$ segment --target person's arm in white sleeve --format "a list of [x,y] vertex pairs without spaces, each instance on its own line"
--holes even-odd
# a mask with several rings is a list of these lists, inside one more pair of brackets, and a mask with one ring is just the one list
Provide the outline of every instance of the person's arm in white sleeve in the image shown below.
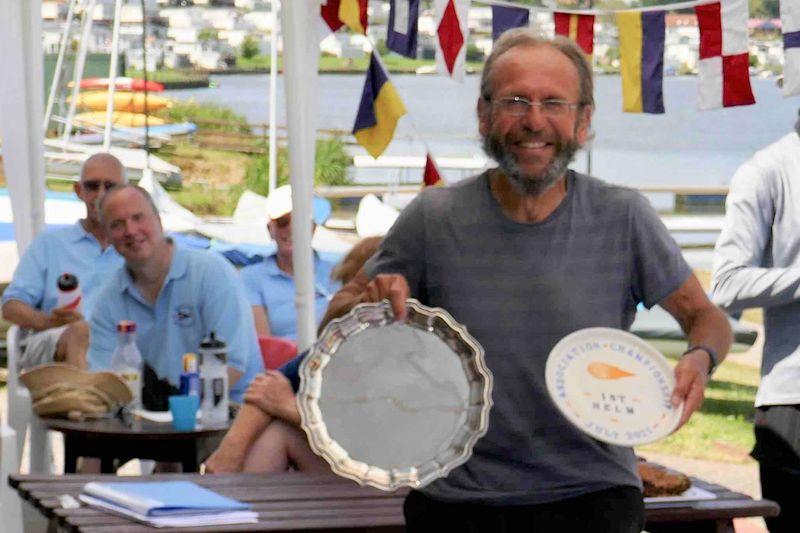
[[713,301],[730,312],[756,307],[769,307],[793,302],[800,298],[800,268],[765,267],[765,257],[769,249],[776,207],[777,184],[768,170],[749,162],[739,169],[732,180],[726,204],[726,215],[725,224],[715,248],[712,283]]

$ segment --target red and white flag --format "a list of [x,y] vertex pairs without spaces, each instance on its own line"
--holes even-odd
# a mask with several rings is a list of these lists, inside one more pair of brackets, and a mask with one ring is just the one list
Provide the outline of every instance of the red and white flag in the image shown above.
[[436,51],[437,70],[441,73],[445,74],[458,81],[463,81],[465,68],[468,31],[467,20],[470,0],[435,0],[435,12],[437,28]]
[[792,2],[785,0],[780,5],[780,13],[783,38],[784,59],[783,78],[783,92],[784,96],[800,95],[800,2],[796,1]]
[[723,3],[719,2],[695,7],[700,32],[699,63],[699,109],[711,109],[754,104],[755,100],[751,88],[749,74],[748,37],[747,33],[748,5],[747,0],[728,0]]
[[426,160],[423,177],[423,188],[430,186],[440,186],[444,185],[444,182],[433,158],[429,152],[426,156]]

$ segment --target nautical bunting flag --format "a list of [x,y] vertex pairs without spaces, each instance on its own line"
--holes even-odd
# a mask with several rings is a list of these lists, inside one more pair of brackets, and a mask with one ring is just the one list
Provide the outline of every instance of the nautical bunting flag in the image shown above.
[[783,92],[784,96],[800,95],[800,2],[784,0],[780,5],[780,14],[782,26],[784,55],[783,82]]
[[332,32],[335,32],[345,24],[340,20],[339,15],[340,0],[322,0],[321,9],[321,16]]
[[419,6],[419,0],[390,0],[390,11],[387,29],[387,36],[386,43],[388,48],[404,56],[411,58],[417,58],[417,26]]
[[366,35],[368,26],[367,15],[368,0],[340,0],[339,13],[339,19],[355,32]]
[[700,31],[699,62],[699,109],[708,109],[755,104],[750,84],[747,28],[748,6],[747,0],[727,0],[723,6],[718,2],[710,4],[695,6]]
[[466,58],[466,46],[468,34],[467,17],[470,0],[435,0],[435,11],[437,27],[436,54],[436,61],[438,71],[458,81],[463,81]]
[[558,12],[554,12],[555,33],[569,38],[577,42],[586,54],[590,56],[593,54],[594,24],[595,15],[582,15]]
[[361,99],[354,126],[353,133],[359,143],[376,159],[380,156],[391,141],[398,121],[407,112],[401,99],[374,53],[370,57],[370,62]]
[[665,112],[663,101],[663,61],[665,37],[665,11],[635,12],[629,11],[616,13],[619,33],[621,72],[623,91],[623,108],[624,112],[661,114]]
[[426,153],[426,160],[423,177],[423,187],[434,186],[440,186],[444,185],[444,182],[433,158],[430,153]]
[[492,36],[493,40],[497,40],[502,33],[509,29],[520,27],[527,27],[529,24],[529,10],[524,8],[518,8],[492,5]]

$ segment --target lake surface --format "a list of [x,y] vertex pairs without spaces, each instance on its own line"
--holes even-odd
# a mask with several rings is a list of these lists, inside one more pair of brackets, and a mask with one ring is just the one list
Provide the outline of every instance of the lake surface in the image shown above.
[[[619,76],[597,76],[595,93],[597,108],[593,121],[595,137],[592,143],[592,173],[608,181],[633,185],[727,185],[736,168],[756,151],[791,131],[800,105],[800,98],[784,98],[773,79],[752,79],[757,105],[698,112],[696,108],[698,81],[697,77],[666,77],[664,83],[665,115],[628,114],[622,112],[621,82]],[[478,95],[479,76],[468,76],[463,84],[438,76],[392,75],[391,79],[410,112],[401,121],[387,155],[424,156],[427,144],[435,157],[453,156],[470,157],[480,154],[475,107]],[[225,105],[244,115],[250,123],[267,123],[269,114],[268,105],[269,83],[267,74],[212,76],[216,88],[168,91],[169,96]],[[351,130],[363,87],[364,75],[321,75],[319,79],[318,128]],[[282,76],[278,84],[278,124],[285,125],[285,104]],[[585,155],[581,154],[573,166],[580,171],[586,168]]]

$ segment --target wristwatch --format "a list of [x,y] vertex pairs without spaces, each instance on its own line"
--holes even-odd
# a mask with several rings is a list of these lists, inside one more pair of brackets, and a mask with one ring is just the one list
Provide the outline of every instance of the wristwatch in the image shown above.
[[719,364],[719,359],[717,355],[716,351],[709,347],[704,345],[690,345],[687,349],[681,356],[682,357],[687,354],[691,352],[696,350],[700,350],[704,351],[709,355],[710,361],[710,365],[708,371],[708,376],[711,376],[716,369]]

